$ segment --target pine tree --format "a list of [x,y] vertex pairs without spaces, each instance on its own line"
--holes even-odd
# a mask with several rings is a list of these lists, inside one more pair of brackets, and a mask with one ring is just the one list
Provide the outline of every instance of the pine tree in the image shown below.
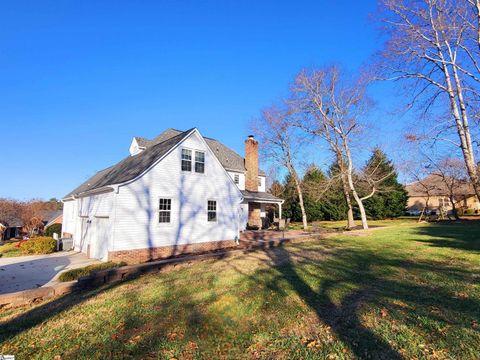
[[[407,203],[408,197],[407,193],[402,184],[398,183],[398,175],[392,162],[380,148],[375,148],[364,169],[363,170],[363,175],[382,180],[376,184],[377,190],[373,196],[365,201],[365,207],[368,217],[376,219],[381,219],[400,216],[404,214],[405,208]],[[371,191],[366,184],[365,192]]]

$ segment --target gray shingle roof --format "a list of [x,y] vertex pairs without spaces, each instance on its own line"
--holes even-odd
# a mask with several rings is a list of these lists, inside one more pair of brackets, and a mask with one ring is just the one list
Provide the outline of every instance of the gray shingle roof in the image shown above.
[[[139,146],[145,147],[145,150],[136,155],[127,157],[115,165],[98,172],[64,197],[65,198],[85,192],[106,186],[125,182],[133,179],[138,176],[152,165],[155,161],[166,153],[193,130],[182,131],[170,128],[166,130],[152,140],[139,137],[135,137]],[[217,140],[206,137],[203,137],[222,165],[227,170],[241,172],[245,172],[244,158]],[[259,169],[259,175],[265,176],[265,173]]]
[[253,192],[245,190],[241,190],[241,192],[245,200],[260,201],[266,201],[279,202],[283,202],[283,200],[279,198],[278,198],[271,194],[266,192]]
[[146,147],[148,145],[149,141],[148,139],[140,137],[135,137],[136,140],[139,147]]
[[78,187],[64,197],[64,198],[81,193],[106,186],[125,182],[133,179],[138,176],[150,167],[158,159],[168,152],[173,147],[190,133],[194,129],[190,129],[166,140],[150,146],[145,150],[134,156],[129,156],[113,166],[98,172]]
[[[222,165],[226,170],[241,172],[245,172],[245,163],[244,158],[217,140],[208,137],[204,137],[204,138],[214,154],[215,154]],[[182,131],[170,128],[166,130],[158,136],[152,140],[146,146],[151,146],[159,142],[165,141],[167,139],[182,133]],[[259,175],[265,176],[265,172],[259,169]]]
[[[444,196],[449,197],[450,192],[445,182],[440,175],[434,173],[429,175],[425,178],[419,181],[406,185],[405,187],[410,197],[423,197],[428,195],[433,196]],[[473,196],[475,192],[470,182],[464,181],[457,181],[457,185],[454,191],[454,196]]]

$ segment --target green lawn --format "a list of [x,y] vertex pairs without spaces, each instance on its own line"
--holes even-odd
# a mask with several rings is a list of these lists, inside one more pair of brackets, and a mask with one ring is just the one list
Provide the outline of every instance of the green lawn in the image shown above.
[[24,255],[19,247],[17,247],[19,241],[17,240],[14,241],[7,241],[2,245],[0,247],[0,258],[3,257],[11,257]]
[[460,223],[418,224],[411,222],[401,222],[388,228],[374,230],[366,236],[356,234],[335,236],[328,239],[290,245],[265,252],[258,252],[217,261],[209,261],[138,279],[90,292],[75,294],[33,307],[17,310],[2,310],[0,316],[0,353],[17,355],[18,359],[51,358],[58,354],[64,359],[151,358],[188,358],[338,359],[360,358],[476,359],[480,353],[480,222],[471,221]]
[[[339,220],[337,221],[317,221],[308,224],[311,230],[324,228],[328,229],[339,230],[345,230],[347,223],[345,220]],[[372,227],[384,226],[397,225],[405,223],[413,223],[418,221],[418,217],[405,217],[394,219],[379,220],[369,221],[369,226]],[[303,224],[300,222],[294,222],[289,225],[289,229],[295,230],[299,230],[303,229]],[[360,220],[356,220],[355,223],[357,228],[361,228],[361,224]]]

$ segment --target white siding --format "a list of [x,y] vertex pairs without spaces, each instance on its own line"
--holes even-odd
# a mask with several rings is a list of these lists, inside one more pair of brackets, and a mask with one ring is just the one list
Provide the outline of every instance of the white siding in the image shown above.
[[[180,145],[149,171],[137,180],[131,183],[120,187],[116,196],[116,211],[114,223],[113,251],[175,245],[223,240],[235,239],[238,235],[239,227],[239,205],[241,196],[223,168],[197,133],[193,133]],[[205,174],[198,174],[194,172],[194,161],[192,165],[192,172],[181,172],[181,151],[182,147],[192,149],[193,161],[195,150],[205,151]],[[158,220],[159,198],[172,198],[171,224],[160,224]],[[211,222],[207,221],[207,200],[217,200],[217,222]]]
[[106,193],[100,194],[80,198],[79,201],[80,208],[79,213],[80,216],[86,216],[90,218],[97,216],[110,216],[113,206],[113,192]]
[[[94,223],[97,217],[103,217],[108,218],[113,215],[114,192],[99,194],[80,198],[72,201],[65,202],[64,207],[64,215],[69,216],[68,224],[68,230],[63,231],[72,233],[73,237],[75,250],[86,252],[88,245],[95,246],[103,249],[110,248],[111,244],[106,245],[102,244],[93,244],[96,238],[95,233]],[[113,233],[112,222],[108,220],[108,232]],[[65,213],[65,207],[68,203],[67,210],[68,214]],[[73,214],[73,217],[69,217]]]
[[233,180],[234,180],[235,175],[238,175],[239,177],[239,183],[235,185],[241,190],[245,190],[245,177],[244,173],[234,172],[229,171],[228,173]]
[[265,192],[266,190],[266,177],[262,176],[259,176],[260,180],[260,184],[258,190],[260,192]]
[[73,234],[74,234],[75,230],[75,200],[64,201],[63,208],[63,209],[62,232]]
[[[236,172],[229,171],[228,173],[233,180],[235,175],[239,175],[239,182],[236,186],[241,190],[245,190],[245,174]],[[259,192],[265,192],[266,190],[266,177],[264,176],[259,176],[260,182],[258,189]]]

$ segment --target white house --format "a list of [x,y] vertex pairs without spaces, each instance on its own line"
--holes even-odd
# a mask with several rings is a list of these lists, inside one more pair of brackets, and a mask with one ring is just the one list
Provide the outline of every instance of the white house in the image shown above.
[[197,128],[186,131],[168,129],[152,140],[135,137],[130,146],[130,155],[115,165],[99,172],[64,197],[63,224],[63,237],[73,237],[75,248],[91,257],[103,260],[139,262],[185,253],[198,252],[233,246],[247,226],[262,227],[266,204],[278,204],[280,215],[283,201],[265,191],[266,176],[258,167],[258,143],[251,135],[245,142],[246,155],[245,159],[218,141],[202,136]]

